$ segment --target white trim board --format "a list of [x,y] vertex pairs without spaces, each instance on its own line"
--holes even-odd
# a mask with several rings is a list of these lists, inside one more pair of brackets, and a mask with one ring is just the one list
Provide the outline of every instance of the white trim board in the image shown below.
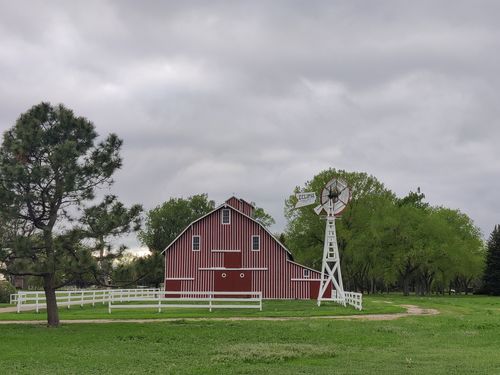
[[197,269],[203,271],[219,270],[221,271],[226,270],[230,271],[231,270],[246,270],[263,271],[267,271],[268,269],[267,267],[263,267],[261,268],[257,267],[239,268],[234,268],[216,267],[201,267]]

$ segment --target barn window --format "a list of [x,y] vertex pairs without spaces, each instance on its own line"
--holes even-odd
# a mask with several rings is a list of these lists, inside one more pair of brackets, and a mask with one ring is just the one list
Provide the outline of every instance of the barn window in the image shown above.
[[258,235],[253,235],[252,238],[252,250],[255,251],[259,251],[260,249],[260,236]]
[[304,269],[303,272],[303,277],[305,278],[309,278],[310,274],[309,269]]
[[223,209],[222,212],[221,216],[222,224],[230,224],[230,209]]
[[195,251],[199,251],[200,249],[200,236],[198,235],[193,235],[192,238],[192,250]]

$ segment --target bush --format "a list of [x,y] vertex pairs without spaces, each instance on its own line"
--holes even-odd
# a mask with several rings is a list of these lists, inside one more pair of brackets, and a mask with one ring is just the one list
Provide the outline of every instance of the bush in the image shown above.
[[0,281],[0,303],[9,303],[10,301],[10,294],[12,294],[16,293],[16,289],[10,282],[6,281]]

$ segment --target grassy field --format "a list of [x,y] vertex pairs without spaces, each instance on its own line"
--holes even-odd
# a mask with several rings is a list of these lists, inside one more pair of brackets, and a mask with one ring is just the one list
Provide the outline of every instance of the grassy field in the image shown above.
[[[263,300],[263,312],[253,309],[215,309],[211,312],[206,309],[182,309],[176,308],[164,309],[160,314],[154,309],[120,310],[113,310],[112,314],[108,314],[108,307],[99,303],[94,307],[85,304],[83,308],[74,305],[69,309],[64,307],[60,309],[60,318],[69,320],[82,319],[143,319],[166,318],[225,317],[246,317],[251,316],[274,317],[313,316],[336,315],[371,314],[405,312],[403,308],[392,303],[386,303],[378,298],[367,297],[364,301],[364,310],[360,311],[350,308],[345,308],[335,303],[323,303],[321,307],[316,306],[316,301],[310,300],[291,300],[287,301]],[[38,313],[33,312],[9,313],[0,313],[0,320],[46,320],[45,310]]]
[[[57,329],[48,329],[42,326],[9,325],[0,327],[0,369],[7,374],[96,374],[100,373],[123,374],[384,374],[500,374],[500,298],[486,297],[458,297],[404,298],[397,296],[368,297],[367,303],[389,307],[403,303],[439,309],[441,314],[434,316],[415,316],[392,321],[337,321],[321,320],[277,321],[211,321],[134,324],[128,323],[67,325]],[[279,308],[280,302],[273,302],[272,306]]]

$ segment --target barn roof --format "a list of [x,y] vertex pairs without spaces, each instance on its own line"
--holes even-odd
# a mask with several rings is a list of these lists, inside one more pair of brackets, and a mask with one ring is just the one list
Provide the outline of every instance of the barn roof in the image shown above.
[[[289,257],[289,260],[293,260],[293,255],[270,231],[259,222],[253,218],[236,209],[227,203],[225,201],[224,203],[215,208],[211,211],[203,216],[197,219],[192,222],[172,241],[161,253],[162,254],[166,252],[189,228],[194,224],[222,208],[228,208],[239,213],[240,214],[256,223],[276,241],[287,253]],[[228,200],[232,198],[231,196]]]

